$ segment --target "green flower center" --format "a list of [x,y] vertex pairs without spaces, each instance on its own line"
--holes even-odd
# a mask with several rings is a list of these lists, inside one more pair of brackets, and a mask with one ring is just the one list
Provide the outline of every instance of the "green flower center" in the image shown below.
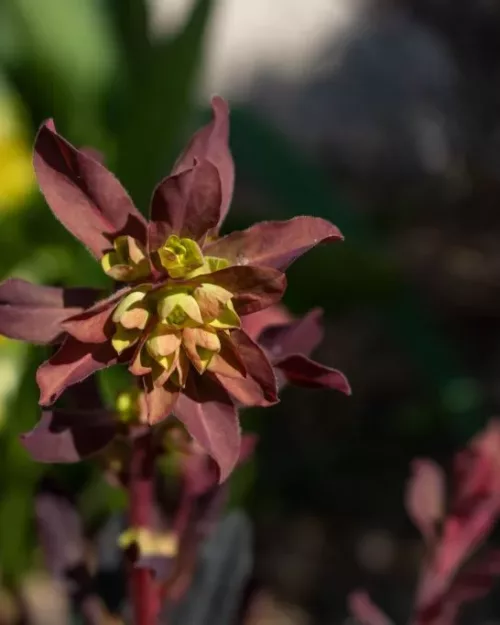
[[[190,366],[194,366],[199,373],[203,373],[211,364],[222,347],[219,335],[240,327],[240,321],[232,302],[233,294],[224,288],[212,283],[202,283],[199,279],[191,286],[189,281],[197,277],[212,273],[230,265],[224,258],[204,257],[197,243],[193,240],[172,235],[158,251],[158,259],[171,278],[161,289],[154,289],[152,285],[142,284],[126,295],[117,306],[111,318],[116,327],[111,343],[118,354],[135,345],[142,344],[136,355],[142,370],[150,371],[155,379],[161,378],[163,384],[168,378],[179,386],[184,387]],[[180,285],[176,280],[188,281]]]
[[186,278],[190,272],[201,267],[204,261],[202,252],[198,245],[194,240],[187,238],[181,238],[176,235],[171,235],[164,244],[158,251],[158,255],[160,263],[167,271],[172,278]]

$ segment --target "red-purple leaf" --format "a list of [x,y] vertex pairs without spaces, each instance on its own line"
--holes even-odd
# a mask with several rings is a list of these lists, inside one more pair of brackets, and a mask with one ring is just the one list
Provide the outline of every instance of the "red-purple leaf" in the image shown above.
[[238,314],[243,315],[253,313],[268,307],[277,302],[281,299],[286,288],[286,276],[280,271],[270,268],[249,266],[239,267],[234,266],[211,273],[199,276],[186,282],[190,284],[201,284],[205,283],[217,284],[234,294],[233,303]]
[[474,438],[468,447],[456,455],[454,463],[454,474],[455,480],[459,485],[454,498],[454,508],[457,513],[464,514],[473,507],[477,501],[500,492],[500,420],[492,419],[484,430]]
[[180,396],[174,411],[175,415],[184,425],[189,433],[196,441],[215,461],[219,468],[219,482],[226,480],[239,459],[241,439],[237,412],[230,398],[222,387],[206,375],[197,376],[193,372],[188,378],[188,383],[184,393]]
[[90,376],[81,382],[72,386],[65,396],[65,407],[72,412],[77,411],[97,411],[102,410],[104,405],[100,392],[98,382],[96,376]]
[[324,334],[321,322],[322,316],[322,309],[316,308],[307,313],[304,317],[287,323],[264,328],[258,338],[259,344],[268,351],[270,357],[275,359],[282,358],[294,354],[302,354],[308,356],[321,343]]
[[[486,595],[492,588],[500,575],[500,551],[493,549],[481,555],[479,559],[466,564],[464,569],[459,571],[446,588],[439,587],[438,592],[428,592],[424,594],[420,588],[417,598],[412,621],[413,625],[455,625],[462,604],[476,600]],[[432,579],[427,571],[424,579],[431,588]]]
[[56,341],[61,335],[63,331],[61,324],[67,317],[79,313],[86,307],[92,304],[99,296],[100,292],[94,289],[66,289],[36,285],[20,279],[10,279],[0,284],[0,333],[11,338],[28,341],[33,343],[46,344]]
[[174,409],[179,397],[179,390],[167,383],[167,385],[155,387],[150,376],[145,376],[145,390],[147,413],[147,420],[150,425],[154,425],[168,417]]
[[219,470],[215,461],[206,453],[203,448],[198,451],[194,451],[185,457],[183,461],[183,477],[185,482],[186,496],[193,497],[197,497],[201,496],[217,486],[219,479]]
[[351,388],[344,374],[337,370],[328,367],[314,361],[300,354],[296,354],[288,356],[282,360],[273,362],[273,365],[280,370],[291,384],[307,388],[326,388],[335,389],[347,395],[351,395]]
[[242,327],[249,336],[254,340],[258,340],[261,334],[267,329],[275,328],[280,329],[286,327],[293,322],[293,318],[284,306],[278,304],[252,314],[246,315],[242,321]]
[[130,198],[118,180],[100,163],[85,152],[78,150],[58,134],[52,122],[47,122],[39,129],[34,146],[34,166],[40,188],[49,206],[58,220],[99,259],[105,251],[110,250],[112,240],[120,235],[129,235],[146,245],[146,222],[134,206]]
[[275,401],[269,402],[263,397],[261,388],[255,380],[249,376],[239,379],[235,378],[223,377],[218,374],[214,374],[214,377],[218,382],[231,396],[236,401],[239,406],[251,406],[268,407],[277,403]]
[[111,320],[112,313],[119,300],[127,294],[131,290],[127,288],[113,294],[109,297],[98,302],[93,306],[78,314],[72,316],[68,318],[62,323],[62,327],[66,332],[79,341],[86,343],[102,343],[108,340],[114,332],[115,327]]
[[118,359],[116,352],[109,343],[95,345],[82,343],[68,336],[54,356],[40,366],[36,375],[37,382],[40,389],[40,405],[46,406],[55,402],[65,389],[74,384],[83,380],[96,371],[117,363]]
[[43,411],[39,422],[34,429],[21,435],[21,442],[34,460],[38,462],[49,463],[71,463],[78,462],[90,455],[100,451],[109,444],[117,432],[117,423],[110,412],[104,410],[84,411],[69,411],[57,409],[50,411]]
[[392,625],[393,622],[387,616],[380,608],[374,604],[368,594],[364,591],[360,591],[351,592],[348,598],[348,603],[351,614],[363,625]]
[[344,239],[338,228],[326,220],[315,217],[300,216],[287,221],[278,221],[260,222],[244,231],[234,232],[217,240],[213,243],[207,246],[204,252],[209,255],[225,258],[236,265],[255,265],[271,267],[284,270],[303,254],[320,243]]
[[105,164],[105,155],[95,148],[88,146],[84,146],[79,148],[80,152],[84,153],[87,156],[98,162],[103,165]]
[[477,560],[467,565],[464,571],[458,575],[448,594],[448,602],[456,603],[457,607],[462,603],[474,600],[483,596],[492,588],[498,576],[500,576],[500,550],[496,549],[490,549]]
[[202,239],[209,230],[217,225],[220,213],[221,197],[221,191],[219,175],[215,166],[205,159],[189,169],[166,178],[157,186],[153,194],[151,206],[151,222],[149,228],[149,248],[152,252],[162,246],[170,234],[175,234],[180,236],[198,240]]
[[185,150],[174,165],[173,174],[179,173],[193,166],[196,161],[208,160],[217,168],[221,183],[222,199],[220,210],[219,225],[223,221],[229,209],[232,197],[234,184],[234,163],[229,148],[229,111],[227,103],[221,98],[216,96],[212,100],[213,120],[207,125],[194,134]]
[[418,589],[416,601],[417,622],[421,624],[449,622],[457,608],[456,585],[461,578],[462,574],[467,572],[467,564],[478,548],[488,537],[500,515],[500,498],[499,493],[500,471],[500,429],[497,421],[492,420],[488,428],[474,439],[468,448],[458,454],[455,462],[454,485],[449,512],[444,520],[441,533],[426,562]]
[[[244,366],[247,374],[246,378],[250,378],[256,382],[259,391],[249,405],[262,405],[264,399],[264,405],[269,405],[278,402],[278,389],[276,377],[272,366],[262,349],[242,330],[233,330],[230,338],[235,350]],[[219,381],[223,383],[223,376],[218,376]]]
[[407,486],[405,503],[407,512],[426,540],[430,542],[435,541],[437,527],[445,515],[445,477],[441,468],[431,460],[418,459],[412,462],[412,475]]
[[[186,488],[190,496],[195,497],[201,496],[218,485],[219,473],[215,461],[202,449],[196,444],[192,446],[199,449],[193,449],[191,453],[185,456],[183,463],[183,474],[186,481]],[[257,440],[257,436],[252,434],[242,435],[239,456],[237,463],[237,467],[248,461],[254,452]]]

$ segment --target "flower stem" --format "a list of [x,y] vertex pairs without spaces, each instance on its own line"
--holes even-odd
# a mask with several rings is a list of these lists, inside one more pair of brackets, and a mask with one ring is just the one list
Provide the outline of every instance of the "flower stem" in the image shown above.
[[[129,495],[129,505],[130,527],[137,529],[150,527],[153,507],[154,477],[154,456],[151,446],[151,434],[148,433],[133,440],[130,468]],[[132,564],[129,570],[129,582],[133,613],[133,619],[134,625],[155,625],[158,611],[153,575],[149,569],[136,567]]]

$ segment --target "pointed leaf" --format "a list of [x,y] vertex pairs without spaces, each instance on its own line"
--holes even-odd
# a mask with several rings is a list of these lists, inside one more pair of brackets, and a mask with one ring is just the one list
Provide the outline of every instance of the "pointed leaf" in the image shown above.
[[212,121],[196,133],[190,141],[186,149],[178,159],[174,166],[173,173],[178,173],[192,166],[196,160],[200,161],[206,159],[212,163],[217,169],[221,185],[222,198],[220,209],[219,224],[223,222],[229,209],[232,197],[234,184],[234,164],[229,147],[229,108],[226,101],[217,96],[212,98],[211,104],[213,117]]
[[[193,446],[197,448],[183,458],[183,473],[187,491],[191,497],[200,497],[217,486],[218,482],[219,474],[216,463],[210,456],[195,443]],[[257,436],[252,434],[242,436],[239,456],[237,466],[241,465],[248,461],[254,452],[257,440]]]
[[425,623],[425,618],[429,613],[437,614],[446,612],[449,597],[453,594],[454,584],[477,550],[492,531],[500,515],[500,500],[498,496],[500,443],[500,430],[498,421],[492,420],[486,429],[473,439],[466,449],[457,454],[455,461],[454,485],[449,512],[443,521],[439,539],[426,562],[417,592],[416,605],[417,614],[424,617],[419,623]]
[[93,373],[118,362],[118,357],[110,343],[94,345],[82,343],[68,336],[54,356],[40,366],[37,372],[36,378],[40,391],[40,405],[45,406],[54,403],[66,388],[85,379]]
[[351,395],[351,388],[344,374],[337,370],[328,367],[314,361],[300,354],[297,354],[286,357],[285,359],[273,362],[274,366],[284,373],[287,380],[292,384],[307,388],[326,388],[335,389],[347,395]]
[[388,618],[386,614],[382,612],[378,606],[374,604],[368,594],[363,591],[354,591],[348,597],[349,609],[352,615],[363,625],[393,625],[393,622]]
[[57,340],[63,332],[61,324],[64,319],[80,312],[86,307],[92,304],[99,296],[99,291],[92,289],[66,289],[36,285],[20,279],[10,279],[0,284],[0,333],[12,338],[37,343],[46,344]]
[[189,433],[196,441],[215,461],[219,468],[219,481],[222,482],[227,479],[237,462],[240,454],[240,428],[236,410],[231,400],[225,391],[213,380],[206,375],[200,376],[190,374],[186,388],[185,393],[180,396],[174,412],[176,416],[184,425]]
[[320,243],[342,240],[343,238],[337,227],[322,218],[314,217],[300,216],[287,221],[278,221],[260,222],[244,231],[232,233],[215,241],[204,250],[207,255],[222,257],[237,265],[256,265],[276,268],[284,270],[303,254]]
[[443,520],[445,512],[445,478],[443,470],[433,460],[419,459],[412,462],[412,474],[407,486],[405,500],[406,509],[409,516],[427,541],[435,541],[438,524]]
[[276,325],[272,327],[264,328],[258,337],[258,341],[261,346],[269,352],[270,357],[277,358],[281,358],[293,354],[302,354],[308,356],[321,343],[324,334],[321,322],[322,316],[322,310],[318,308],[312,310],[300,319],[294,320],[282,325]]
[[252,339],[257,340],[262,344],[263,343],[259,340],[262,333],[269,328],[282,328],[293,322],[293,317],[284,306],[278,304],[252,314],[246,315],[242,321],[242,327],[245,331]]
[[85,411],[75,412],[56,409],[51,411],[43,411],[39,422],[34,429],[21,435],[21,442],[34,460],[38,462],[49,463],[71,463],[78,462],[90,455],[100,451],[109,444],[117,432],[117,423],[110,412],[104,410],[96,411]]
[[[266,405],[278,402],[278,389],[276,377],[272,366],[264,352],[246,333],[241,330],[234,330],[231,334],[230,339],[235,349],[244,366],[247,373],[247,378],[250,378],[256,382],[259,389],[258,395],[255,399],[255,403],[250,405],[261,405],[262,399],[264,399]],[[218,376],[219,381],[223,384],[222,376]]]
[[90,146],[84,146],[79,148],[80,151],[90,158],[104,165],[105,165],[105,155],[98,150]]
[[115,324],[111,321],[112,314],[118,303],[127,293],[130,289],[122,289],[109,297],[96,303],[95,305],[82,312],[68,318],[63,322],[62,327],[66,332],[79,341],[86,343],[102,343],[110,339],[115,330]]
[[171,385],[167,384],[163,386],[156,386],[152,383],[151,376],[146,376],[145,381],[145,387],[147,414],[147,421],[151,426],[167,418],[175,408],[179,395],[179,390]]
[[217,225],[219,219],[221,202],[221,185],[217,169],[208,160],[197,163],[189,169],[175,175],[165,178],[156,188],[153,194],[151,206],[151,222],[149,228],[149,250],[156,250],[164,244],[170,234],[174,234],[199,241],[209,230]]
[[57,219],[99,259],[111,247],[111,243],[118,235],[129,235],[146,245],[146,222],[136,209],[128,195],[118,180],[101,164],[73,146],[58,134],[52,122],[47,122],[41,126],[35,140],[34,153],[34,166],[41,191]]

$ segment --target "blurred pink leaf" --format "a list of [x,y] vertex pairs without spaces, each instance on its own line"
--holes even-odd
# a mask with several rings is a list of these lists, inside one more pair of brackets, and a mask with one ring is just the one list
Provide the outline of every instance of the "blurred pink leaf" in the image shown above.
[[418,528],[426,541],[431,542],[436,538],[436,532],[438,524],[443,518],[445,513],[445,477],[441,468],[432,460],[418,459],[412,462],[412,474],[408,483],[405,500],[406,510],[413,522]]
[[348,603],[349,609],[353,616],[363,625],[393,625],[393,623],[385,613],[373,603],[369,595],[364,591],[358,590],[348,595]]

